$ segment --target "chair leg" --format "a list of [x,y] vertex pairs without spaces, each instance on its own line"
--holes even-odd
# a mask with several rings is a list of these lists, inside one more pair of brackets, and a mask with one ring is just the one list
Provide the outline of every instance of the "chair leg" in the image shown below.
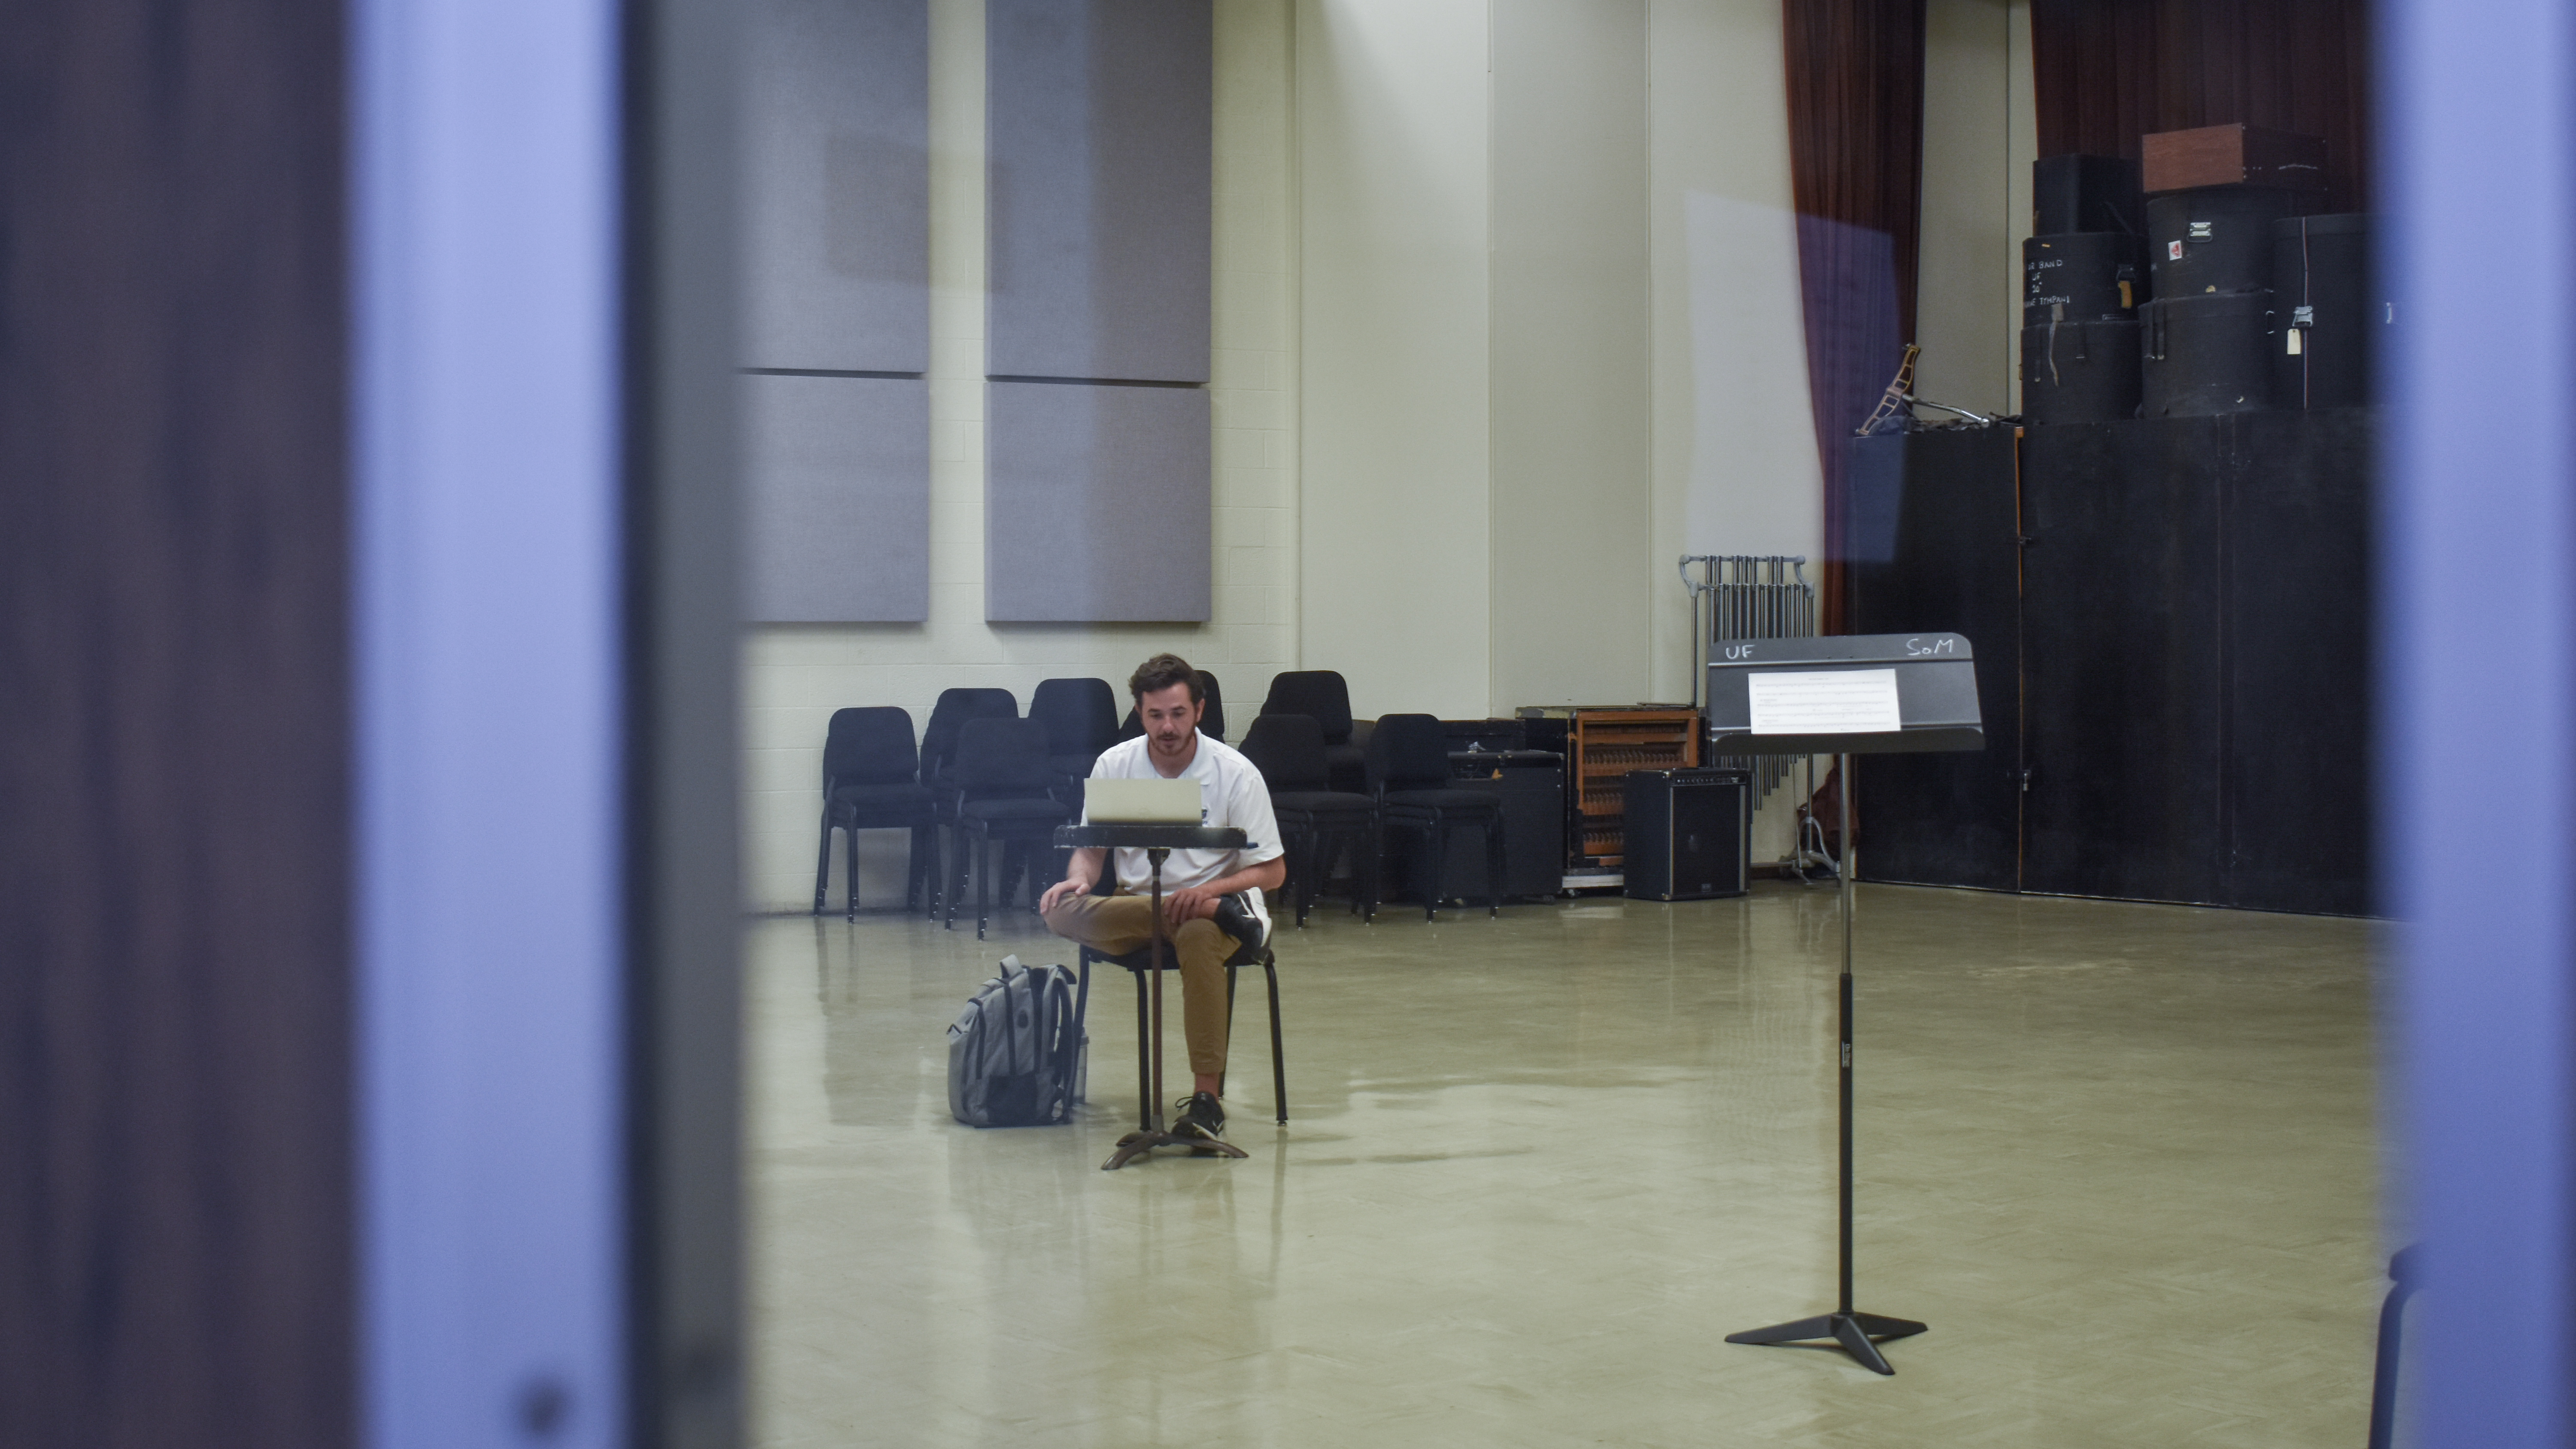
[[[974,857],[972,862],[975,884],[976,938],[983,941],[990,912],[989,899],[994,871],[994,842],[987,836],[979,836],[974,841]],[[1003,853],[1007,858],[1008,842],[1002,842]]]
[[855,825],[844,832],[845,850],[845,919],[854,924],[859,902],[859,867],[857,857],[857,830]]
[[1308,913],[1323,874],[1329,867],[1330,855],[1327,848],[1330,835],[1319,826],[1309,830],[1304,843],[1306,864],[1295,881],[1291,881],[1292,891],[1290,902],[1295,926],[1301,930],[1306,926]]
[[1263,961],[1268,986],[1276,1113],[1276,1120],[1283,1125],[1288,1119],[1284,1071],[1284,1057],[1279,1009],[1278,983],[1275,962],[1275,954],[1265,951]]
[[952,898],[954,893],[951,875],[961,864],[958,854],[961,828],[953,825],[939,829],[938,874],[930,907],[933,917],[947,915],[953,918]]
[[1502,822],[1499,815],[1487,823],[1484,830],[1486,848],[1489,906],[1489,915],[1498,919],[1504,879],[1506,841]]
[[825,910],[829,873],[830,853],[833,828],[831,813],[827,808],[822,816],[812,915],[820,916]]
[[1373,924],[1375,911],[1383,898],[1385,866],[1385,835],[1382,827],[1372,824],[1368,829],[1367,847],[1369,854],[1367,891],[1367,902],[1363,914],[1364,922]]
[[905,891],[903,901],[906,913],[919,909],[922,897],[927,895],[926,853],[924,847],[925,827],[916,825],[910,829],[907,850]]
[[942,880],[939,899],[934,908],[934,915],[942,921],[943,929],[953,929],[959,884],[965,865],[965,832],[962,825],[949,831],[949,843],[942,871]]
[[1436,815],[1427,833],[1429,837],[1429,871],[1424,887],[1425,922],[1435,921],[1437,907],[1445,893],[1446,854],[1449,832],[1445,821]]

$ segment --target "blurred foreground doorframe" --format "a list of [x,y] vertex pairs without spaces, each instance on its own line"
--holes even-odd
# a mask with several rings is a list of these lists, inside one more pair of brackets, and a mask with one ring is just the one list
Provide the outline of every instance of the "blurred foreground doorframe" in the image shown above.
[[[2576,433],[2567,422],[2576,369],[2576,310],[2563,252],[2576,223],[2576,14],[2558,0],[2385,0],[2380,9],[2390,267],[2397,346],[2385,349],[2392,449],[2381,522],[2382,636],[2393,648],[2381,709],[2384,899],[2402,922],[2387,1023],[2397,1184],[2392,1230],[2424,1241],[2423,1292],[2409,1311],[2410,1375],[2398,1402],[2426,1448],[2569,1443],[2571,1160],[2571,1061],[2576,1061],[2576,771]],[[2520,278],[2505,302],[2484,279]]]
[[504,1444],[721,1446],[738,1442],[741,1418],[735,828],[729,15],[717,0],[359,0],[352,12],[358,846],[359,1250],[364,1434],[376,1449]]

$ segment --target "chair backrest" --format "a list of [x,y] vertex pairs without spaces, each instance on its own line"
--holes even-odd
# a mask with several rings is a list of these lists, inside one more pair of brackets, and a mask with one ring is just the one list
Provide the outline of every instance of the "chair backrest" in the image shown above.
[[1033,695],[1027,716],[1047,723],[1050,753],[1056,755],[1096,754],[1116,742],[1118,725],[1114,690],[1108,681],[1096,678],[1054,678],[1039,682]]
[[1255,718],[1239,748],[1256,765],[1272,793],[1330,790],[1329,768],[1322,728],[1311,716],[1267,714]]
[[[1225,738],[1225,718],[1220,684],[1216,676],[1208,671],[1198,671],[1201,682],[1203,710],[1199,728],[1201,733],[1220,740]],[[1138,709],[1132,706],[1118,726],[1116,738],[1118,742],[1142,736],[1144,732]]]
[[957,749],[950,766],[949,781],[969,799],[1045,796],[1055,777],[1047,764],[1048,735],[1042,720],[986,718],[966,721],[960,732]]
[[1428,714],[1396,714],[1380,717],[1370,738],[1365,765],[1368,784],[1378,790],[1434,789],[1445,787],[1450,780],[1447,733],[1438,718]]
[[823,755],[823,788],[827,793],[838,785],[910,783],[916,780],[918,760],[911,718],[906,710],[895,707],[856,707],[837,710],[830,719]]
[[1198,673],[1202,683],[1204,698],[1204,709],[1200,726],[1201,732],[1220,740],[1226,738],[1226,723],[1221,686],[1216,675],[1201,669]]
[[957,748],[960,730],[967,721],[978,719],[1010,719],[1019,717],[1015,699],[1006,689],[954,688],[943,690],[923,731],[920,749],[920,776],[926,783],[942,775]]
[[1260,714],[1309,715],[1321,725],[1327,745],[1346,743],[1352,735],[1353,719],[1346,680],[1337,672],[1329,670],[1283,672],[1275,675]]

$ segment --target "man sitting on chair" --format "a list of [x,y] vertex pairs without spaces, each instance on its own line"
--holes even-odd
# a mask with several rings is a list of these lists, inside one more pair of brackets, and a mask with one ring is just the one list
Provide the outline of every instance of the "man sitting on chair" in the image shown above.
[[[1173,849],[1163,868],[1165,925],[1181,978],[1185,1035],[1195,1080],[1170,1129],[1179,1137],[1221,1138],[1226,1124],[1218,1093],[1226,1062],[1228,1025],[1225,963],[1239,943],[1218,924],[1219,905],[1229,896],[1240,896],[1254,926],[1267,937],[1268,920],[1262,894],[1285,881],[1284,854],[1265,782],[1254,764],[1232,747],[1198,732],[1205,692],[1195,669],[1168,652],[1145,661],[1128,681],[1144,734],[1101,753],[1090,772],[1093,779],[1193,779],[1200,784],[1204,826],[1243,829],[1247,842],[1240,850]],[[1144,949],[1151,941],[1150,866],[1143,848],[1118,849],[1113,895],[1091,895],[1105,851],[1090,847],[1075,852],[1066,878],[1044,892],[1039,909],[1052,932],[1114,956]]]

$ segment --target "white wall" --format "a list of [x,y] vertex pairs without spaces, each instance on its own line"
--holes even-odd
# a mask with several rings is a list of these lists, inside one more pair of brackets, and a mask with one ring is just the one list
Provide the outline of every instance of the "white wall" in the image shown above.
[[1301,649],[1308,666],[1339,670],[1348,680],[1356,713],[1429,712],[1448,717],[1483,717],[1491,696],[1489,369],[1488,17],[1486,0],[1300,0],[1296,17],[1296,101],[1301,203]]
[[[1214,118],[1214,621],[1203,626],[993,626],[983,622],[984,30],[982,0],[932,0],[931,69],[932,470],[931,617],[924,625],[774,626],[750,630],[744,651],[747,764],[745,893],[753,909],[806,909],[811,903],[822,739],[832,710],[855,704],[895,704],[911,710],[918,730],[944,687],[1008,687],[1025,707],[1037,681],[1056,675],[1098,675],[1118,685],[1144,656],[1168,648],[1221,676],[1230,706],[1248,720],[1273,674],[1297,659],[1297,529],[1289,0],[1220,0],[1216,8]],[[901,883],[899,833],[871,832],[863,849],[863,900],[889,904]]]
[[1492,551],[1490,711],[1505,716],[1518,705],[1634,702],[1648,696],[1651,586],[1649,123],[1647,0],[1493,0],[1490,341]]

